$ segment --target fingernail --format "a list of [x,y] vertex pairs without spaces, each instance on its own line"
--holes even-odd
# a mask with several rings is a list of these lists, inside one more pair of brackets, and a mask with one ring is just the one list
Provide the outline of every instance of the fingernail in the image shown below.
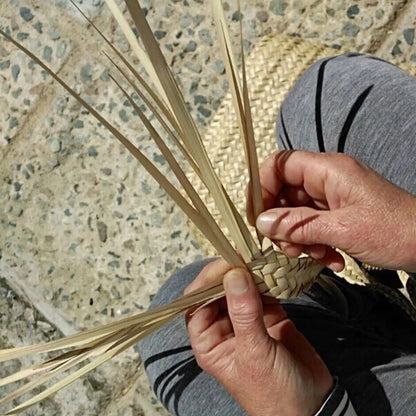
[[277,219],[277,217],[275,213],[271,212],[267,212],[259,215],[256,221],[256,226],[259,231],[263,234],[267,234],[271,232],[271,230]]
[[223,283],[226,291],[236,295],[240,295],[248,291],[248,286],[247,277],[245,272],[241,270],[236,270],[234,269],[225,274]]

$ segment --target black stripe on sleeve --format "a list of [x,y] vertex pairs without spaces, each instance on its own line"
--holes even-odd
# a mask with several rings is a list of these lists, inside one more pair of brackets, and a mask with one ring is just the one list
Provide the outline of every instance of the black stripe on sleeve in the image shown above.
[[315,416],[332,416],[335,414],[339,416],[344,415],[347,410],[350,403],[347,392],[339,383],[336,377],[334,377],[334,387],[332,391],[321,408]]
[[279,138],[283,146],[284,151],[285,150],[289,150],[288,149],[287,145],[281,133],[279,133]]
[[338,142],[338,146],[337,151],[340,152],[344,152],[345,144],[349,131],[354,120],[359,110],[372,89],[375,85],[371,85],[365,90],[360,94],[352,106],[348,114],[344,124],[341,131]]
[[325,152],[324,140],[323,140],[322,117],[322,112],[321,108],[322,98],[322,93],[324,77],[325,68],[328,62],[334,58],[330,58],[323,61],[319,68],[318,75],[316,92],[315,101],[315,115],[316,131],[319,150],[321,152]]
[[289,136],[283,119],[282,108],[280,111],[280,119],[282,127],[284,132],[284,136],[286,140],[287,146],[288,149],[293,150],[293,146],[289,138]]
[[348,397],[347,400],[343,408],[339,414],[339,416],[345,416],[348,409],[350,405],[350,401]]

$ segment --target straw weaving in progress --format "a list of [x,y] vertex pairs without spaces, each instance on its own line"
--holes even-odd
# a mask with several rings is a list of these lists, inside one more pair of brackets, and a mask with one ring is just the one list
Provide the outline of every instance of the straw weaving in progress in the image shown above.
[[[284,299],[296,297],[319,279],[324,266],[309,257],[289,258],[274,244],[249,228],[243,217],[244,191],[240,186],[246,182],[241,175],[250,183],[254,215],[258,216],[263,210],[259,176],[258,151],[261,159],[273,151],[274,119],[264,115],[259,107],[250,107],[250,96],[260,96],[267,86],[255,84],[265,79],[256,72],[256,66],[246,63],[241,45],[241,71],[235,60],[220,0],[212,0],[213,13],[218,35],[218,40],[229,79],[230,91],[204,138],[198,130],[172,73],[162,54],[137,0],[124,0],[130,17],[123,16],[115,0],[105,0],[135,54],[151,79],[152,85],[148,84],[129,61],[106,37],[105,33],[84,15],[94,30],[99,33],[106,48],[105,54],[111,68],[111,77],[135,111],[176,177],[176,182],[172,182],[113,124],[104,117],[41,60],[16,40],[13,35],[0,30],[1,35],[31,58],[84,107],[99,122],[110,131],[177,203],[203,236],[201,244],[206,254],[219,254],[231,265],[249,269],[260,293]],[[8,407],[5,414],[16,414],[43,400],[122,352],[191,307],[202,306],[224,296],[222,282],[218,281],[162,307],[44,344],[0,350],[0,362],[22,357],[54,352],[53,357],[0,380],[0,387],[23,380],[29,380],[4,397],[0,397],[0,408],[5,409],[13,401],[31,392],[32,397],[13,408]],[[273,72],[261,59],[268,47],[281,52],[280,60],[291,54],[304,55],[304,67],[318,58],[333,53],[328,48],[301,43],[299,39],[287,39],[277,36],[263,39],[251,55],[250,62],[261,62],[262,71]],[[416,312],[403,295],[376,282],[350,257],[345,255],[346,267],[339,275],[351,283],[372,286],[397,303],[416,321]],[[238,135],[242,152],[237,152],[239,170],[225,178],[215,172],[227,164],[220,146],[229,147],[222,140],[234,140]],[[164,140],[163,135],[169,136],[190,166],[184,170]],[[299,74],[294,68],[285,68],[294,79],[278,88],[282,97]],[[39,393],[32,390],[56,378],[55,382]],[[267,141],[256,143],[255,138],[260,127],[259,137],[267,137]],[[143,103],[154,116],[150,118],[142,110]],[[268,121],[263,125],[255,126],[252,119]],[[140,39],[135,36],[129,22],[133,22]],[[133,91],[141,98],[138,102],[131,97]],[[224,122],[231,133],[223,134]]]

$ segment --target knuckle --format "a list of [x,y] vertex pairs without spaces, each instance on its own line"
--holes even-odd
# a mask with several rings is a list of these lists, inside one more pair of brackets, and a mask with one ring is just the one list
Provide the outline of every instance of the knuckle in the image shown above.
[[207,355],[201,353],[197,353],[194,349],[194,353],[196,361],[199,367],[208,372],[210,372],[211,369],[212,371],[211,361],[207,356]]
[[286,236],[288,241],[301,244],[310,243],[317,238],[316,232],[316,228],[313,223],[316,219],[317,214],[314,210],[310,212],[305,209],[292,209],[289,215],[282,219],[281,224],[282,229],[282,233]]
[[247,307],[247,305],[234,305],[231,311],[231,316],[233,324],[238,326],[240,332],[243,331],[246,333],[250,332],[257,323],[258,321],[258,312]]
[[332,154],[333,169],[339,172],[340,168],[340,167],[347,172],[355,173],[359,171],[362,171],[363,167],[363,163],[358,160],[352,157],[342,153]]

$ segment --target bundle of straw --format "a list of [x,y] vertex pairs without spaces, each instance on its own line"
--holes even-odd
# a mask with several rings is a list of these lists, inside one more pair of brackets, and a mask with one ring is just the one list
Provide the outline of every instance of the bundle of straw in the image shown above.
[[[138,72],[122,54],[82,11],[78,9],[102,38],[112,52],[107,56],[117,75],[111,77],[135,110],[148,132],[159,148],[183,190],[178,190],[139,149],[112,124],[72,89],[69,85],[38,58],[4,31],[0,31],[2,35],[36,62],[60,84],[121,142],[175,201],[227,262],[234,266],[247,268],[251,273],[260,293],[282,298],[294,298],[317,279],[323,266],[306,256],[294,259],[289,258],[270,241],[259,235],[253,235],[227,194],[209,159],[198,130],[188,110],[184,99],[162,54],[137,0],[124,0],[140,38],[139,42],[114,0],[106,0],[107,4],[135,53],[151,79],[154,86],[148,85]],[[222,281],[217,281],[162,307],[93,329],[44,344],[8,349],[0,351],[0,361],[12,360],[27,355],[43,354],[53,351],[62,351],[57,356],[25,369],[0,380],[0,386],[34,377],[29,381],[0,400],[1,407],[60,375],[66,374],[45,390],[8,411],[7,415],[16,414],[46,398],[120,353],[191,307],[203,306],[224,296]],[[255,217],[263,211],[255,141],[246,79],[244,53],[241,47],[241,78],[231,48],[231,43],[220,0],[212,0],[213,14],[231,89],[241,137],[244,147],[249,175]],[[128,92],[134,90],[180,151],[213,198],[231,238],[226,237],[157,130]],[[361,273],[358,267],[350,273]]]

